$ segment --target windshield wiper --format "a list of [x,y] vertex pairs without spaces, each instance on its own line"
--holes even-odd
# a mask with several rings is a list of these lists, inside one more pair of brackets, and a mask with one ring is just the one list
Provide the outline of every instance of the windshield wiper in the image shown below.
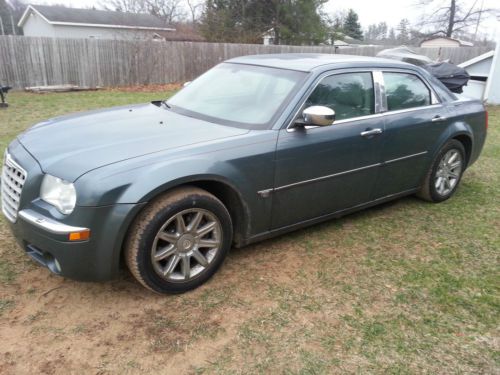
[[168,109],[171,109],[171,107],[167,102],[166,100],[156,100],[151,102],[152,104],[157,106],[159,107],[164,106]]

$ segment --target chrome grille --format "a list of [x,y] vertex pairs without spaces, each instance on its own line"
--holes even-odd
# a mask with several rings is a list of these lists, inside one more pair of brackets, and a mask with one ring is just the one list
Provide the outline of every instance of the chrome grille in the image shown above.
[[1,194],[2,210],[5,216],[12,222],[16,222],[22,190],[27,177],[27,172],[13,160],[7,152],[5,153],[1,179]]

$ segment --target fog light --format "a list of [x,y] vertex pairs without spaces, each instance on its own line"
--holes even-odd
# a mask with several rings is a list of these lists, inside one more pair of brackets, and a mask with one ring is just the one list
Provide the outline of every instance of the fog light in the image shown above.
[[69,241],[81,241],[88,240],[90,237],[90,230],[84,230],[86,231],[79,232],[75,232],[69,233]]

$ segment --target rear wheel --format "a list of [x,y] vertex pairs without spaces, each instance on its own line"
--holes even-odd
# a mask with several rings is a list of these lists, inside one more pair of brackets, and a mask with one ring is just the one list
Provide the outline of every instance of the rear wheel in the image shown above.
[[465,167],[465,150],[461,142],[455,140],[451,140],[442,147],[425,178],[424,183],[420,191],[417,195],[423,199],[433,202],[441,202],[451,197],[457,189]]
[[181,293],[197,287],[209,279],[220,266],[228,252],[232,241],[232,229],[231,218],[225,206],[215,197],[202,189],[187,187],[170,192],[150,203],[135,221],[129,235],[125,250],[126,262],[131,272],[138,281],[151,290],[161,293]]

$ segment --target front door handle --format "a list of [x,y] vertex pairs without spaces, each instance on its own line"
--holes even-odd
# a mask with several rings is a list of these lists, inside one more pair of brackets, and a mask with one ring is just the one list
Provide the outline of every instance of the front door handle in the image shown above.
[[367,137],[381,134],[383,131],[383,130],[379,128],[374,128],[376,129],[367,130],[360,133],[361,136],[363,137]]
[[431,119],[431,122],[442,122],[447,120],[447,118],[445,117],[439,116],[441,115],[437,115]]

